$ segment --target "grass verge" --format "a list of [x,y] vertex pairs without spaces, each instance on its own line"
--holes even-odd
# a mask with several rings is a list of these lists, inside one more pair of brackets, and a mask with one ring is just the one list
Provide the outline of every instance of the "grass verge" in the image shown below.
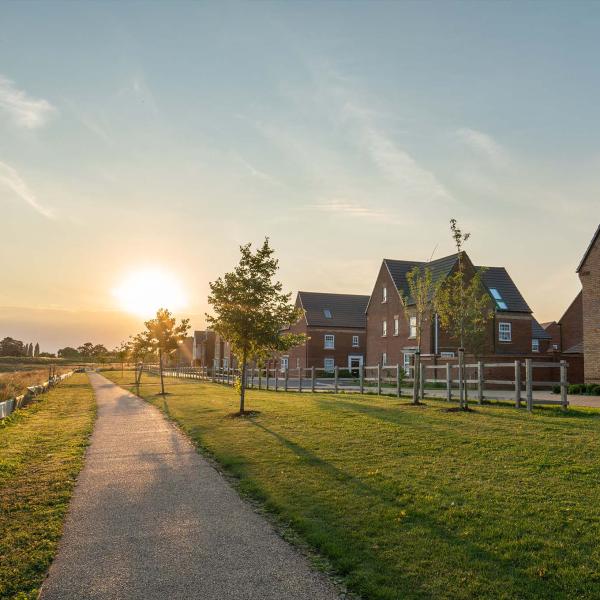
[[95,400],[86,374],[76,374],[43,396],[25,409],[17,411],[0,424],[0,599],[37,599],[39,588],[54,555],[61,535],[63,522],[76,478],[83,464],[83,456],[95,415]]
[[[333,565],[348,587],[365,598],[383,600],[417,598],[600,598],[600,461],[600,411],[578,408],[564,413],[554,408],[536,408],[534,415],[508,407],[474,407],[473,412],[449,411],[445,402],[428,400],[426,407],[413,407],[404,399],[352,395],[281,393],[249,390],[246,408],[260,412],[251,418],[228,419],[237,408],[236,392],[224,386],[180,380],[167,380],[168,397],[157,396],[157,379],[146,376],[140,394],[169,414],[198,444],[238,479],[239,490],[258,500]],[[113,372],[106,375],[127,387],[133,375]]]

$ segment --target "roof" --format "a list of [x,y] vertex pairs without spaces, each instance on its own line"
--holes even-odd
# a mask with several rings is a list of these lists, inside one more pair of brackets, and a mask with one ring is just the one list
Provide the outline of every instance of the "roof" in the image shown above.
[[514,312],[524,312],[531,313],[532,311],[504,267],[475,267],[478,269],[485,269],[483,275],[483,280],[488,289],[497,289],[507,306],[505,311]]
[[[437,284],[449,275],[458,260],[458,254],[453,254],[427,263],[425,262],[384,259],[385,264],[397,288],[403,297],[408,298],[408,305],[413,303],[410,293],[408,282],[406,276],[415,266],[422,267],[428,266],[431,270],[433,283]],[[487,267],[475,266],[475,269],[484,269],[482,278],[484,285],[489,289],[496,289],[508,307],[504,309],[497,307],[497,311],[520,312],[532,313],[530,308],[504,267]]]
[[595,233],[582,258],[576,270],[577,273],[579,273],[589,254],[591,250],[595,244],[597,240],[600,235],[600,224],[597,228]]
[[532,316],[531,326],[532,334],[532,339],[539,339],[539,340],[543,339],[552,340],[552,335],[548,333],[538,321]]
[[576,344],[570,348],[565,351],[564,350],[564,354],[570,354],[583,353],[583,341]]
[[551,322],[547,322],[541,323],[541,327],[544,329],[546,329],[553,325],[555,325],[559,324],[555,321],[549,321]]
[[[298,300],[305,311],[306,325],[313,326],[360,328],[366,328],[366,308],[370,297],[366,295],[340,294],[298,291]],[[325,316],[325,310],[329,311],[331,318]]]

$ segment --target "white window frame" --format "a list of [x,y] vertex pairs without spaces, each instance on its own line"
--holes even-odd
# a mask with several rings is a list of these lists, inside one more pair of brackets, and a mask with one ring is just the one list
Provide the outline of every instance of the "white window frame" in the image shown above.
[[352,361],[354,360],[358,360],[359,362],[359,367],[362,367],[364,363],[364,357],[361,355],[348,355],[348,369],[356,368],[357,367],[352,367]]
[[410,376],[411,372],[412,357],[414,353],[410,352],[404,352],[403,355],[403,367],[405,375]]
[[417,335],[417,318],[416,316],[412,316],[410,317],[409,318],[409,339],[416,339]]
[[387,287],[388,286],[384,285],[382,287],[382,303],[386,303],[387,301]]
[[498,329],[498,338],[499,342],[512,342],[512,323],[508,322],[500,321]]
[[324,358],[324,360],[323,364],[325,372],[330,373],[335,371],[335,359],[333,358]]
[[532,338],[532,352],[539,353],[540,349],[540,340],[536,338]]
[[335,349],[335,335],[333,334],[325,334],[324,337],[324,349]]
[[455,358],[455,353],[452,351],[443,351],[441,352],[440,353],[440,357],[443,358]]
[[359,336],[357,335],[353,335],[352,338],[352,346],[353,348],[357,348],[360,347],[359,338]]
[[387,364],[387,352],[383,352],[382,355],[382,359],[381,357],[382,362],[382,366],[386,366]]
[[394,316],[394,331],[393,335],[396,336],[400,335],[399,334],[399,316]]
[[383,320],[382,321],[382,337],[386,337],[387,335],[387,320],[385,319]]
[[282,356],[280,360],[280,372],[284,372],[289,369],[289,356]]

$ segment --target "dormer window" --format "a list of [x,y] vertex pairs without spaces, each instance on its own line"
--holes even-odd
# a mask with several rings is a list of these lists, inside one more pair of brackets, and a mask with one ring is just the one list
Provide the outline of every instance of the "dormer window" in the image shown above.
[[330,309],[324,309],[323,311],[325,318],[330,319],[332,318],[332,314]]
[[496,288],[490,288],[490,292],[496,302],[497,307],[502,310],[506,310],[508,309],[507,305],[503,299],[502,296]]
[[382,303],[388,302],[387,301],[387,286],[383,285],[385,286],[382,286]]

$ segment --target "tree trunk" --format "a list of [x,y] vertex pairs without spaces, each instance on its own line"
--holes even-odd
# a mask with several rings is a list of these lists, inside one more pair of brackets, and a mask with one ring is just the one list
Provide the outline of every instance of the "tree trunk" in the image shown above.
[[162,350],[159,350],[159,369],[160,375],[161,391],[161,395],[164,395],[165,393],[164,387],[163,368],[162,354]]
[[420,351],[416,351],[414,355],[413,374],[413,404],[419,404],[420,375]]
[[242,358],[242,362],[240,375],[241,379],[240,384],[241,382],[240,389],[240,414],[243,414],[245,409],[245,400],[246,380],[247,358],[247,353],[244,351]]

